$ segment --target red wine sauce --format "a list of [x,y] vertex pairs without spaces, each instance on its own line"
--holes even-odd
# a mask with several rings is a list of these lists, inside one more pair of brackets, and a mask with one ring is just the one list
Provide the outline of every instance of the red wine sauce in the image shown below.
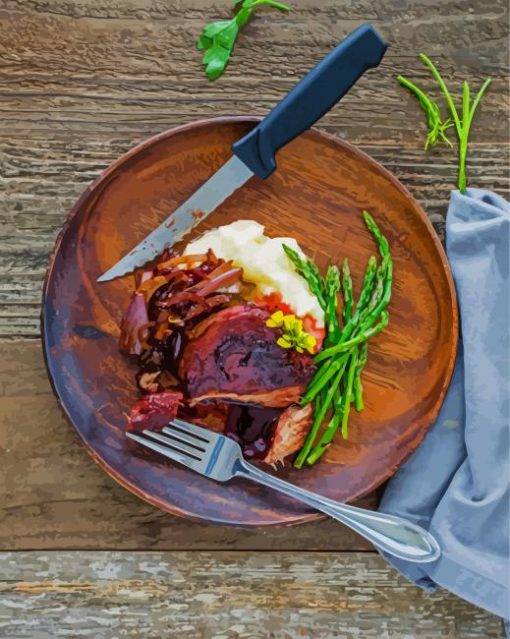
[[248,459],[261,459],[265,457],[272,444],[274,438],[276,423],[283,409],[266,407],[250,404],[230,403],[224,433],[226,435],[239,443],[243,451],[244,456]]

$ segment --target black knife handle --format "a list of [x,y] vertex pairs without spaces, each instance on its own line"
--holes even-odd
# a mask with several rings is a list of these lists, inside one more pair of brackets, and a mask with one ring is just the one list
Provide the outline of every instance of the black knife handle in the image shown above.
[[253,130],[233,145],[233,153],[241,160],[260,178],[267,178],[276,168],[275,154],[282,147],[310,127],[336,104],[340,100],[367,69],[378,66],[388,46],[370,24],[365,24],[350,34],[302,79]]

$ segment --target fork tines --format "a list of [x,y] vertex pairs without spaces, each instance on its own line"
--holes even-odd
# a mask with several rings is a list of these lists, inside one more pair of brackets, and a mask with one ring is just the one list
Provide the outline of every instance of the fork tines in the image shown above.
[[213,442],[215,434],[202,428],[179,419],[175,419],[162,429],[162,434],[146,429],[140,434],[126,432],[126,436],[140,444],[186,466],[193,467],[204,460],[208,452],[208,448]]

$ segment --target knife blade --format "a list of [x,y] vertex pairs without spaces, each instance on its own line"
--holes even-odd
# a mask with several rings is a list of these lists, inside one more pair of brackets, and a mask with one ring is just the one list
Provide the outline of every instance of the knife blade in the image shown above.
[[238,188],[251,178],[254,174],[244,163],[234,155],[222,166],[187,200],[166,220],[146,237],[129,253],[96,280],[99,282],[108,281],[133,270],[150,261],[165,249],[178,241],[198,224]]
[[378,66],[388,46],[370,24],[365,24],[350,34],[305,76],[257,126],[232,146],[233,156],[187,200],[158,227],[147,236],[125,256],[96,280],[102,282],[118,277],[132,271],[148,262],[181,239],[234,192],[254,176],[265,180],[276,168],[275,154],[278,150],[311,126],[336,104],[349,90],[367,69]]

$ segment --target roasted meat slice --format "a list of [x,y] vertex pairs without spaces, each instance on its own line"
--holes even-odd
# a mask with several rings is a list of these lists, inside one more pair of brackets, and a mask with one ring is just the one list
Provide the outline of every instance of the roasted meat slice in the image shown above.
[[131,411],[129,418],[127,429],[130,432],[140,432],[146,429],[154,431],[160,431],[170,420],[175,418],[181,402],[183,398],[182,394],[178,392],[162,392],[158,393],[148,394],[136,402]]
[[286,407],[298,401],[314,372],[313,359],[307,354],[280,347],[275,340],[280,336],[279,329],[267,327],[266,322],[270,311],[250,304],[244,304],[224,309],[205,321],[205,327],[197,326],[195,333],[186,346],[179,367],[179,373],[190,400],[194,403],[214,398],[225,399],[236,402],[247,402],[270,407]]
[[262,461],[269,464],[274,464],[278,462],[282,462],[286,457],[295,453],[301,449],[311,426],[313,409],[311,404],[304,407],[296,405],[291,405],[282,412],[276,424],[271,445]]

